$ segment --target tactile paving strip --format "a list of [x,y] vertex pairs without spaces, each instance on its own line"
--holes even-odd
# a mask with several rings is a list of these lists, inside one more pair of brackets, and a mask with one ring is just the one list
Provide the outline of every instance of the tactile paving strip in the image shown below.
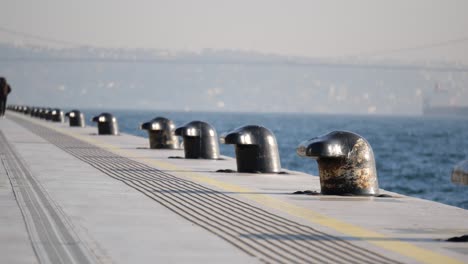
[[2,131],[0,129],[0,166],[3,165],[10,180],[15,196],[15,198],[23,216],[33,249],[39,263],[76,263],[83,264],[97,262],[92,253],[73,232],[70,224],[51,201],[48,199],[47,194],[36,180],[20,157],[14,149],[8,142]]

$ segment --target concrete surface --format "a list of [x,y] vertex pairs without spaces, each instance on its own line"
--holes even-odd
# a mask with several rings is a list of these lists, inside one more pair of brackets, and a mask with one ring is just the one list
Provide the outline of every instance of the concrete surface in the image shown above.
[[[295,190],[320,190],[318,177],[292,171],[287,174],[259,174],[215,173],[219,169],[236,169],[235,160],[226,156],[224,161],[169,159],[170,156],[183,156],[182,150],[149,150],[147,139],[125,134],[118,136],[97,136],[95,127],[71,128],[66,124],[52,123],[9,112],[7,119],[0,119],[0,130],[5,136],[5,141],[21,162],[8,158],[3,150],[0,172],[0,204],[2,209],[0,231],[0,255],[4,263],[34,263],[47,258],[50,254],[34,240],[34,230],[28,230],[27,226],[35,226],[34,220],[23,217],[21,210],[35,210],[19,207],[14,192],[27,192],[11,187],[16,177],[27,174],[31,176],[30,180],[41,187],[37,191],[44,194],[45,214],[58,215],[58,220],[50,221],[51,225],[66,225],[73,242],[90,263],[146,263],[293,262],[325,262],[362,263],[367,259],[374,263],[468,263],[468,244],[441,241],[450,237],[468,234],[468,210],[387,192],[393,198],[292,195]],[[115,167],[110,160],[93,161],[91,157],[65,146],[61,142],[74,142],[78,148],[109,151],[108,157],[116,161]],[[20,163],[24,164],[22,169],[8,173],[8,168]],[[71,251],[64,251],[73,262],[80,263]],[[74,246],[59,239],[57,248]]]

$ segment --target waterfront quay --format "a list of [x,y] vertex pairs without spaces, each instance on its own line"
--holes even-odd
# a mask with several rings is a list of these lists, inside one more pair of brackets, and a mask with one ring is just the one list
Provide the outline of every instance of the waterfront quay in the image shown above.
[[237,173],[236,159],[224,156],[219,160],[184,159],[184,150],[149,149],[148,139],[122,133],[117,136],[98,136],[96,127],[71,127],[66,123],[49,122],[9,111],[5,119],[0,119],[0,263],[290,263],[468,263],[468,244],[445,241],[450,238],[468,234],[468,211],[460,208],[380,190],[384,197],[293,194],[298,191],[320,192],[320,177],[282,168],[283,173]]

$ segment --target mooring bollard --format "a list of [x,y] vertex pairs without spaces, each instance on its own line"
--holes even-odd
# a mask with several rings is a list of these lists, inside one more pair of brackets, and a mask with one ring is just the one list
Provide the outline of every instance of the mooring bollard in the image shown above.
[[40,119],[43,119],[44,117],[44,110],[46,110],[42,107],[40,107],[37,111],[36,117]]
[[51,121],[56,122],[64,123],[64,112],[62,110],[58,109],[54,109],[50,112],[51,120]]
[[27,106],[26,105],[23,109],[23,113],[26,115],[30,115],[31,111],[31,108]]
[[43,119],[44,119],[48,121],[52,120],[51,119],[51,113],[52,109],[50,108],[45,108],[43,112]]
[[36,111],[34,115],[35,118],[40,118],[40,116],[42,112],[43,111],[41,107],[37,107],[39,108],[36,108]]
[[175,134],[183,137],[185,158],[190,159],[219,159],[219,147],[217,139],[217,134],[215,129],[209,124],[205,122],[199,121],[193,121],[181,127],[180,127],[175,130]]
[[101,114],[92,118],[92,122],[97,122],[98,126],[98,134],[101,135],[118,135],[119,133],[117,120],[112,114],[108,113],[101,113]]
[[354,133],[345,131],[336,131],[302,142],[297,149],[297,154],[302,157],[308,157],[317,160],[318,164],[321,187],[321,193],[327,195],[378,195],[379,191],[377,175],[374,156],[371,146],[364,138]]
[[68,117],[70,127],[85,127],[85,119],[84,115],[81,111],[77,110],[73,110],[71,111],[66,113],[65,116]]
[[32,117],[36,117],[37,111],[38,113],[38,108],[36,107],[32,107],[30,115]]
[[273,133],[265,127],[254,125],[248,125],[222,135],[220,139],[221,143],[226,144],[231,144],[235,145],[236,160],[238,172],[255,173],[279,173],[281,169],[280,159],[276,139]]
[[175,129],[175,125],[174,125],[173,121],[163,117],[157,117],[152,120],[148,122],[144,123],[140,126],[140,129],[148,131],[149,141],[151,149],[179,149],[179,141],[178,137],[174,133]]
[[37,116],[39,119],[45,119],[45,108],[41,108],[43,107],[39,108]]

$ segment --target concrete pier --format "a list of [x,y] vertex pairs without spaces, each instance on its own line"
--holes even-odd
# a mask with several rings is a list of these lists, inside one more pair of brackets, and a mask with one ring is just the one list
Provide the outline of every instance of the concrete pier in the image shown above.
[[96,127],[70,127],[66,124],[48,122],[8,111],[7,119],[0,119],[0,263],[283,263],[468,263],[468,243],[445,242],[447,238],[468,234],[468,210],[380,190],[393,197],[363,197],[304,195],[292,195],[294,191],[305,190],[320,191],[319,177],[284,169],[288,174],[219,173],[220,169],[237,169],[235,160],[225,156],[223,160],[190,160],[170,157],[184,157],[183,150],[149,149],[147,139],[125,134],[118,136],[98,136]]

